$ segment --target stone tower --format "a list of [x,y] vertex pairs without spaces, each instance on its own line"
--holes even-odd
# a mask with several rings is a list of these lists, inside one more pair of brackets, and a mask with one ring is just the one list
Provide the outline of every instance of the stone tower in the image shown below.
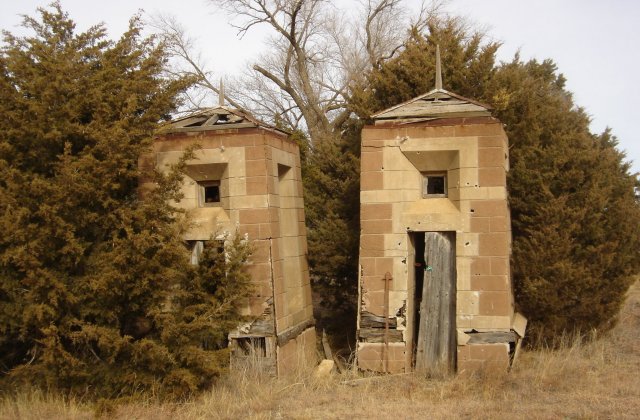
[[508,169],[508,139],[499,120],[492,117],[488,106],[442,89],[438,55],[436,88],[428,93],[373,115],[374,122],[362,130],[361,181],[361,226],[357,361],[361,369],[383,372],[406,372],[414,370],[435,374],[497,368],[504,370],[510,365],[523,334],[526,321],[514,311],[510,272],[511,229],[506,187],[506,173]]
[[256,291],[241,309],[252,320],[229,335],[233,363],[249,361],[272,373],[283,374],[302,364],[315,365],[315,335],[309,276],[306,254],[307,249],[299,150],[287,133],[263,123],[240,111],[222,105],[176,120],[164,127],[154,143],[153,152],[142,163],[162,170],[177,162],[186,148],[196,143],[201,146],[194,160],[188,162],[182,189],[185,197],[176,205],[186,210],[194,226],[183,238],[192,251],[192,260],[195,264],[204,246],[220,246],[226,235],[238,232],[250,241],[254,251],[250,261],[249,271]]

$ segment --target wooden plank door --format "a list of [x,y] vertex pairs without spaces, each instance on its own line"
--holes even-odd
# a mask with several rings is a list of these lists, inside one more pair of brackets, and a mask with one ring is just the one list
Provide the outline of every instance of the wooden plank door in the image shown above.
[[455,370],[456,342],[455,309],[456,289],[455,248],[455,232],[425,232],[425,259],[426,267],[420,307],[417,348],[416,353],[416,371],[432,376],[441,376],[451,373]]

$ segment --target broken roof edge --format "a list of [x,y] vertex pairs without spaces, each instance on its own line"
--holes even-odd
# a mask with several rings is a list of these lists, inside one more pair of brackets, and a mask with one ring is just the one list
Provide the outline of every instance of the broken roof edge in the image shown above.
[[391,127],[408,126],[416,125],[418,124],[426,126],[441,126],[462,125],[485,124],[502,124],[499,119],[490,115],[466,115],[462,116],[458,115],[450,115],[452,116],[438,117],[420,117],[401,119],[380,119],[376,120],[371,124],[367,124],[362,128],[373,129],[383,129]]
[[[157,133],[158,135],[174,133],[180,133],[192,131],[212,131],[224,129],[245,128],[262,128],[275,133],[289,137],[292,133],[284,129],[279,128],[264,122],[254,117],[246,111],[222,105],[198,110],[183,116],[174,120],[168,121],[162,124]],[[179,123],[189,119],[201,117],[211,117],[216,114],[223,115],[227,115],[231,114],[244,120],[233,123],[227,123],[218,125],[196,126],[180,126]]]
[[371,115],[370,118],[375,119],[382,115],[390,112],[407,105],[422,99],[428,98],[428,97],[438,93],[448,95],[454,98],[462,101],[466,101],[470,103],[486,109],[487,111],[491,111],[493,108],[490,106],[481,102],[465,97],[443,89],[432,89],[431,91],[408,100],[404,102],[400,103]]

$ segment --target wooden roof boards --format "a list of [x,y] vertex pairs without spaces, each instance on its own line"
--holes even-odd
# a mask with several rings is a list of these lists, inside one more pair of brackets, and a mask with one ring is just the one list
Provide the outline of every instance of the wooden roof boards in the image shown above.
[[249,128],[264,128],[282,134],[289,135],[286,131],[277,128],[256,119],[250,115],[239,110],[224,106],[205,109],[167,123],[160,128],[160,134],[188,132]]
[[381,122],[395,121],[402,122],[414,122],[444,118],[471,117],[480,117],[491,116],[490,110],[489,106],[473,100],[439,88],[400,104],[394,106],[373,115],[372,116],[376,123]]

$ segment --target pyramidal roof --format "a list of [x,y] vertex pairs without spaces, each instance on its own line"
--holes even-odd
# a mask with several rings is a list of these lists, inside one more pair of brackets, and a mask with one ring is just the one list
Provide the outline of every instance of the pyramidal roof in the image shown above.
[[379,112],[371,116],[377,121],[388,120],[402,120],[402,122],[411,122],[444,118],[491,116],[490,110],[489,106],[473,100],[453,93],[443,89],[434,89],[427,93]]
[[219,106],[198,111],[186,116],[169,122],[160,129],[160,133],[167,133],[190,132],[229,129],[248,128],[255,128],[260,127],[287,134],[286,132],[256,119],[247,113],[240,110],[221,105]]
[[436,85],[434,89],[427,93],[374,114],[372,118],[376,120],[376,123],[387,121],[397,121],[405,123],[445,118],[476,117],[492,116],[491,115],[489,106],[465,97],[456,94],[443,89],[442,85],[441,62],[439,44],[436,47],[436,76],[435,74]]

